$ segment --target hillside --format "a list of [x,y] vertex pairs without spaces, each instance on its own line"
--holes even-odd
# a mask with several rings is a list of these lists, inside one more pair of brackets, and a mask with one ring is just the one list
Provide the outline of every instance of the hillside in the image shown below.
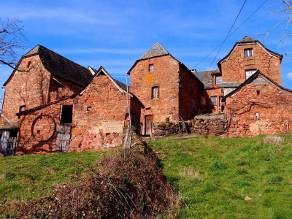
[[168,138],[150,142],[151,145],[158,154],[162,162],[164,172],[169,180],[179,192],[184,206],[180,212],[182,218],[291,218],[292,212],[292,136],[286,136],[285,141],[279,145],[275,145],[263,144],[263,137],[251,138],[230,139],[215,137],[210,137],[206,138],[202,137],[186,139],[178,139]]

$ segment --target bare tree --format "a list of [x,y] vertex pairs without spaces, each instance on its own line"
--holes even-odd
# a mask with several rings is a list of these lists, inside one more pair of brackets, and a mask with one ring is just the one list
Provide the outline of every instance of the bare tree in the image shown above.
[[23,33],[23,28],[20,21],[16,20],[8,19],[4,20],[0,18],[0,64],[3,64],[15,69],[16,61],[16,49],[22,48]]

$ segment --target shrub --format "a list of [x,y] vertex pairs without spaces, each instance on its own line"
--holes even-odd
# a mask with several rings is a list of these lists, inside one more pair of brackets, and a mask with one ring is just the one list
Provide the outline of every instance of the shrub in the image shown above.
[[126,152],[126,157],[123,152],[104,159],[93,169],[90,175],[82,180],[76,185],[63,184],[56,187],[52,195],[43,199],[20,205],[16,218],[150,218],[156,216],[169,208],[174,200],[174,196],[172,188],[167,182],[157,162],[156,156],[145,143],[140,143]]

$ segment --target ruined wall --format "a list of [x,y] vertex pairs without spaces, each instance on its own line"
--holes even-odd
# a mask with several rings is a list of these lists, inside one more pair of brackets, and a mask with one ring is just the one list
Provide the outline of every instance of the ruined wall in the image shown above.
[[[131,83],[130,92],[134,94],[142,103],[145,107],[145,111],[142,112],[143,114],[141,121],[142,125],[144,122],[144,115],[151,114],[153,115],[153,122],[159,122],[166,121],[167,118],[171,121],[179,121],[179,101],[178,103],[179,95],[179,73],[179,63],[175,59],[168,55],[165,56],[162,56],[138,61],[130,73],[131,79]],[[159,99],[152,99],[151,97],[152,87],[154,86],[159,86]],[[153,72],[149,72],[148,68],[151,63],[154,69]]]
[[288,133],[292,131],[292,93],[282,89],[261,77],[258,77],[251,83],[243,87],[237,92],[226,99],[225,111],[227,115],[229,125],[228,132],[228,136],[253,136],[263,134]]
[[73,99],[68,99],[63,101],[59,101],[58,103],[52,104],[29,113],[24,114],[20,116],[19,137],[17,149],[17,153],[45,153],[57,151],[56,141],[58,132],[57,132],[60,126],[60,117],[62,105],[73,105]]
[[[208,102],[207,98],[204,94],[204,87],[202,83],[197,79],[195,75],[188,70],[185,66],[181,65],[180,64],[179,76],[180,80],[179,81],[179,112],[180,120],[188,120],[192,119],[196,115],[200,113],[205,111],[208,107]],[[203,97],[206,100],[202,100]]]
[[91,83],[80,96],[77,96],[74,100],[73,120],[72,137],[72,141],[70,147],[70,151],[76,151],[93,150],[97,149],[117,146],[122,144],[125,130],[125,120],[127,117],[127,102],[126,95],[120,91],[106,75],[100,75],[95,77]]
[[[245,70],[252,69],[257,69],[261,71],[265,75],[276,82],[280,84],[282,83],[281,72],[280,58],[272,55],[258,43],[250,43],[240,44],[236,46],[232,52],[229,57],[224,60],[221,65],[222,78],[224,82],[238,82],[242,83],[246,80],[245,75]],[[248,48],[253,48],[253,56],[245,58],[244,55],[244,49]]]

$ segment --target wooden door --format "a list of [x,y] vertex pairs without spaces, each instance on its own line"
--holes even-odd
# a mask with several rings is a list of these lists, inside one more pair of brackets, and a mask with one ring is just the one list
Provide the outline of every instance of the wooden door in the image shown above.
[[68,151],[69,149],[71,138],[71,124],[62,124],[57,127],[57,133],[56,146],[57,151]]
[[149,116],[145,116],[145,135],[150,136],[152,135],[152,131],[153,117],[152,115],[147,115]]

